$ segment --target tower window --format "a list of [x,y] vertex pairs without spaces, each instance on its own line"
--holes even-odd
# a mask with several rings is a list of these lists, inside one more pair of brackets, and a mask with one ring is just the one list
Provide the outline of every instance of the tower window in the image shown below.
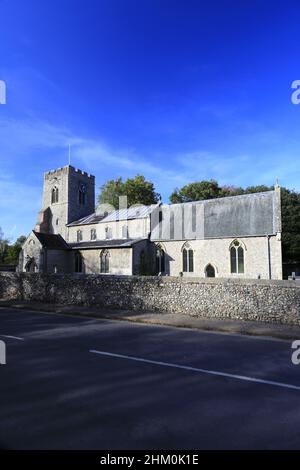
[[96,229],[91,229],[90,234],[90,239],[92,240],[96,240],[97,238]]
[[52,190],[51,195],[51,201],[52,205],[53,203],[57,203],[59,200],[59,192],[58,187],[55,186]]
[[103,250],[100,255],[100,273],[109,273],[109,251],[107,250]]
[[82,236],[82,232],[83,231],[79,230],[77,232],[77,242],[81,242],[83,237]]
[[59,224],[59,219],[57,217],[56,222],[56,226],[60,225]]
[[78,198],[80,206],[85,204],[86,196],[86,187],[84,183],[80,184],[78,192]]

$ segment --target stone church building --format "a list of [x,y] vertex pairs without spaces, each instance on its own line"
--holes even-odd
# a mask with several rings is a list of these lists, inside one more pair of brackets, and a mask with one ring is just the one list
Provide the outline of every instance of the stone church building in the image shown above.
[[23,245],[19,262],[19,271],[27,272],[74,273],[122,275],[159,275],[199,277],[282,279],[281,230],[281,213],[280,188],[276,187],[273,191],[180,204],[141,206],[115,210],[95,207],[95,177],[69,166],[45,173],[42,208],[38,216],[37,224]]

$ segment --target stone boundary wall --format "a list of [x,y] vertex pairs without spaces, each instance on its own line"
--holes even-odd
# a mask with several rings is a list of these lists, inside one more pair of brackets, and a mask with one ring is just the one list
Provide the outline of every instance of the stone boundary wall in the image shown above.
[[177,313],[199,317],[224,318],[243,320],[252,320],[300,325],[300,283],[293,281],[276,281],[214,278],[214,279],[158,277],[55,274],[5,273],[0,273],[0,300],[29,300],[42,302],[74,305],[95,306],[117,309],[125,309],[137,311],[150,311],[166,313]]

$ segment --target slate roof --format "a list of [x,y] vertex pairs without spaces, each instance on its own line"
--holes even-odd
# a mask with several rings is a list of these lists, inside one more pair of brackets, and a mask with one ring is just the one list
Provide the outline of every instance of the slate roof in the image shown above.
[[256,193],[199,201],[177,204],[163,205],[153,211],[151,215],[151,241],[168,240],[181,240],[246,237],[273,235],[280,231],[280,194],[276,189],[266,192]]
[[84,225],[95,224],[101,222],[105,217],[105,215],[104,214],[100,214],[94,213],[72,222],[67,225],[69,226],[73,226]]
[[42,245],[43,247],[54,250],[64,250],[69,249],[69,246],[65,241],[61,235],[55,234],[49,234],[33,231],[34,235],[35,235]]
[[148,217],[157,205],[155,204],[147,206],[143,205],[143,206],[136,207],[125,209],[116,210],[108,214],[103,220],[104,223],[108,222],[121,220],[140,219]]
[[69,247],[73,249],[104,248],[123,248],[130,247],[139,242],[143,240],[148,240],[144,238],[138,238],[136,239],[112,239],[100,240],[81,242],[69,243]]
[[67,225],[70,226],[74,226],[94,224],[101,222],[105,223],[108,222],[123,220],[129,220],[147,218],[157,205],[151,205],[147,206],[143,205],[142,206],[125,209],[116,210],[106,215],[94,213],[81,219],[72,222]]

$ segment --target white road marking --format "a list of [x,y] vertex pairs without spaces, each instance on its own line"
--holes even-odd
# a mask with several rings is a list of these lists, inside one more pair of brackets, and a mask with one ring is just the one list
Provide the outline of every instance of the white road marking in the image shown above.
[[10,339],[14,339],[22,341],[24,341],[24,338],[16,337],[17,336],[6,335],[2,335],[0,334],[1,337],[10,338]]
[[275,386],[278,387],[292,389],[296,390],[300,390],[300,386],[273,381],[256,378],[217,371],[200,368],[165,362],[152,360],[119,354],[102,351],[94,350],[89,350],[90,353],[94,353],[100,355],[117,358],[125,359],[134,361],[139,362],[163,366],[191,371],[205,374],[225,377],[239,380],[257,383]]

